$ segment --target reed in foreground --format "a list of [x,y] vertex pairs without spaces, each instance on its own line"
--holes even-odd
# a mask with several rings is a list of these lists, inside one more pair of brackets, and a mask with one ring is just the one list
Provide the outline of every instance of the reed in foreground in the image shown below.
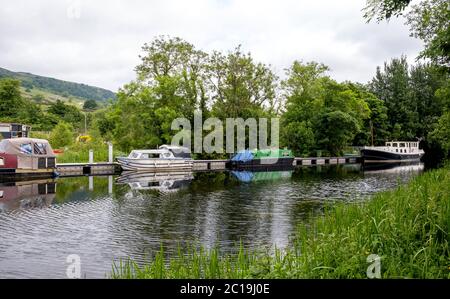
[[367,278],[367,268],[373,261],[367,258],[375,255],[380,258],[380,273],[382,278],[450,278],[449,232],[450,228],[450,166],[428,172],[414,179],[410,183],[395,190],[380,193],[362,204],[338,204],[327,209],[324,216],[316,219],[309,226],[301,225],[287,250],[276,250],[271,254],[267,252],[249,251],[240,246],[236,254],[221,255],[219,249],[208,250],[191,248],[184,252],[180,249],[177,256],[167,257],[163,249],[145,264],[139,265],[131,260],[115,262],[110,277],[115,278]]

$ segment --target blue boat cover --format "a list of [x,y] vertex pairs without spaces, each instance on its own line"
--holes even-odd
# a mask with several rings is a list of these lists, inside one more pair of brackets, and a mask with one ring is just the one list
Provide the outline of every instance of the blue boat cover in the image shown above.
[[239,152],[230,160],[233,161],[239,161],[246,162],[252,160],[254,157],[253,153],[250,151],[248,150],[244,150]]
[[252,181],[254,175],[252,172],[246,171],[231,171],[231,172],[239,181],[247,183]]

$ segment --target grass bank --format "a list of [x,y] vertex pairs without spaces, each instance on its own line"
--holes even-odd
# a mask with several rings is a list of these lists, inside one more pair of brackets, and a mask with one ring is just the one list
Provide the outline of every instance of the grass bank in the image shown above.
[[180,249],[176,257],[168,258],[162,249],[144,265],[139,266],[132,260],[115,262],[110,277],[115,278],[367,278],[367,268],[371,264],[367,259],[370,254],[377,254],[381,259],[381,278],[450,278],[449,234],[450,230],[450,166],[428,172],[414,179],[408,184],[391,191],[383,192],[375,195],[368,201],[358,204],[338,204],[328,208],[324,216],[313,220],[312,224],[300,226],[289,248],[285,250],[276,250],[274,254],[247,251],[241,246],[235,255],[221,255],[219,249],[208,250],[191,248],[184,252]]
[[[94,153],[94,162],[108,162],[108,145],[105,143],[91,143],[75,143],[65,149],[63,153],[57,155],[57,163],[84,163],[89,161],[89,150],[93,149]],[[113,156],[116,157],[125,154],[121,152],[114,149]]]

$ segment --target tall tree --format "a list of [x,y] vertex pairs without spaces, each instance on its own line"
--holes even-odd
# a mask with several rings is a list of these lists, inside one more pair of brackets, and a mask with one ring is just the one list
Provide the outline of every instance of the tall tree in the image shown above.
[[225,55],[219,52],[214,52],[211,56],[208,67],[209,80],[212,92],[212,98],[214,102],[212,109],[212,113],[216,116],[222,119],[229,117],[234,118],[239,117],[246,118],[263,116],[267,113],[274,115],[277,110],[276,86],[278,78],[267,65],[255,62],[250,53],[246,54],[242,52],[240,46]]
[[197,49],[191,44],[177,37],[173,38],[162,36],[156,38],[149,44],[145,44],[142,49],[146,55],[140,56],[142,62],[136,68],[139,83],[152,88],[157,101],[157,106],[160,107],[170,106],[181,115],[193,120],[193,112],[197,109],[206,111],[208,96],[208,91],[206,85],[206,68],[207,54]]
[[72,105],[66,104],[62,101],[61,100],[57,100],[56,102],[51,104],[48,109],[48,113],[52,114],[60,118],[64,121],[76,127],[80,127],[82,126],[82,122],[84,118],[80,110],[76,107]]
[[394,58],[389,63],[385,63],[383,71],[378,67],[375,76],[369,84],[370,91],[376,95],[379,99],[383,100],[388,110],[389,130],[392,132],[391,137],[395,139],[413,139],[417,137],[416,134],[418,123],[418,115],[417,106],[412,97],[410,89],[410,82],[408,64],[404,55],[399,59]]
[[[450,67],[450,4],[448,0],[424,0],[419,3],[411,6],[411,9],[406,13],[407,23],[410,27],[411,36],[419,38],[424,42],[424,49],[419,56],[430,58],[434,63],[446,67],[448,71]],[[365,18],[369,21],[374,18],[379,22],[383,20],[388,20],[392,17],[402,15],[407,7],[411,4],[412,0],[367,0],[365,11]]]
[[306,64],[296,60],[287,72],[288,77],[282,84],[286,93],[286,110],[282,119],[283,128],[282,139],[283,143],[293,149],[296,154],[303,155],[316,149],[326,150],[333,155],[340,155],[345,145],[349,144],[360,131],[364,129],[364,120],[368,118],[370,111],[368,105],[364,100],[363,94],[354,88],[348,83],[338,83],[324,74],[329,69],[320,63],[311,62]]
[[17,119],[20,113],[20,111],[24,106],[24,101],[21,96],[20,89],[20,81],[11,79],[0,79],[0,118],[7,119]]

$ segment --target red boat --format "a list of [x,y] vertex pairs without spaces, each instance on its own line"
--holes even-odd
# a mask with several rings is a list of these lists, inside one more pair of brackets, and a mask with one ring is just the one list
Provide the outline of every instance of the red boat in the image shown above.
[[56,157],[48,141],[43,139],[27,138],[16,138],[12,139],[4,139],[0,141],[0,179],[6,177],[31,177],[54,176],[56,173]]

